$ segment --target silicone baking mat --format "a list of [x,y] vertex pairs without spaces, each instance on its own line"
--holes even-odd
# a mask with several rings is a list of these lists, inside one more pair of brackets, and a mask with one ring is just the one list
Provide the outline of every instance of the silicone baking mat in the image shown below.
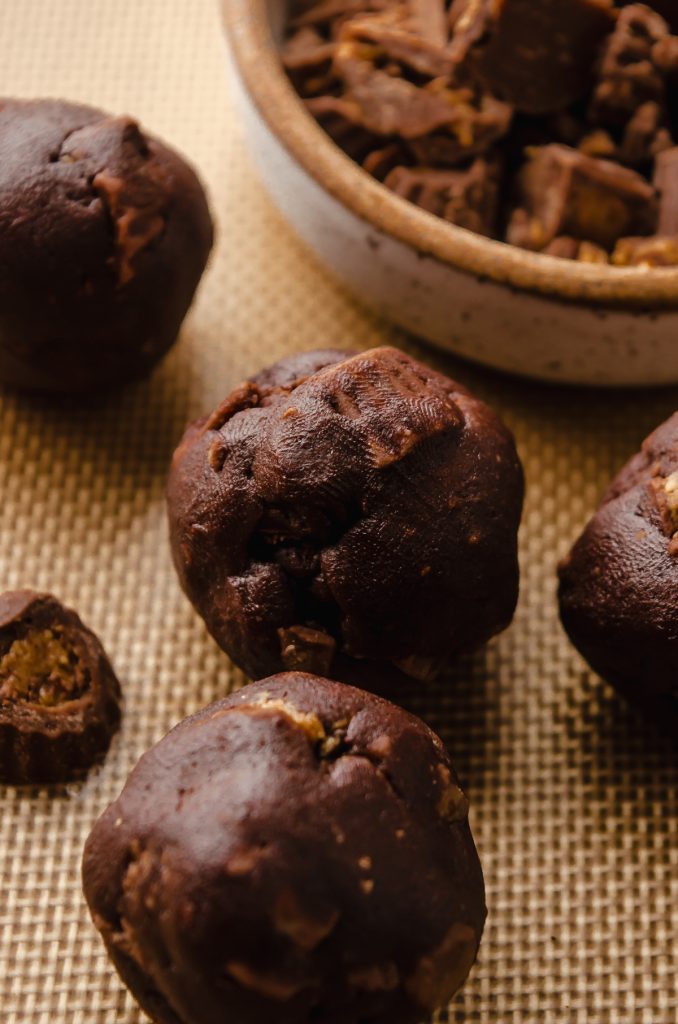
[[220,235],[212,264],[177,348],[149,380],[83,405],[47,403],[0,393],[0,586],[49,588],[77,608],[107,646],[125,688],[125,720],[104,767],[83,785],[60,792],[0,790],[0,1021],[4,1024],[141,1024],[144,1019],[110,967],[81,897],[78,862],[92,822],[118,791],[137,757],[179,719],[243,681],[210,639],[177,587],[168,551],[163,494],[168,460],[187,420],[214,406],[244,375],[296,349],[347,343],[359,348],[391,341],[458,378],[498,407],[514,430],[526,468],[529,491],[522,531],[522,596],[514,626],[482,653],[464,661],[443,685],[412,695],[412,704],[448,742],[472,802],[472,822],[487,878],[489,916],[478,965],[441,1020],[509,1024],[672,1024],[678,1020],[678,807],[675,745],[653,733],[586,669],[558,626],[554,594],[554,565],[580,529],[609,477],[653,427],[678,407],[678,391],[611,394],[555,389],[511,381],[422,348],[357,305],[304,250],[272,207],[250,168],[229,103],[215,0],[0,0],[0,94],[62,96],[133,114],[192,157],[209,188]]

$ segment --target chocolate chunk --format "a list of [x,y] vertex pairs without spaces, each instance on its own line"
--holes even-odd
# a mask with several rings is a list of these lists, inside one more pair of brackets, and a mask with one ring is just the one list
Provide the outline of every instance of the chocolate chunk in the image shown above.
[[14,784],[65,782],[78,777],[103,757],[118,726],[120,717],[120,688],[110,663],[97,638],[83,624],[75,612],[64,607],[51,595],[25,590],[0,594],[0,782]]
[[643,177],[631,170],[607,161],[589,157],[571,148],[555,144],[534,150],[518,178],[519,207],[514,213],[507,232],[508,242],[537,250],[543,249],[560,234],[589,241],[607,250],[611,249],[621,235],[655,232],[657,221],[657,203],[654,189]]
[[119,797],[98,820],[85,846],[82,883],[93,919],[118,972],[156,1024],[236,1022],[290,1024],[415,1024],[446,1004],[465,979],[475,959],[486,915],[482,870],[468,824],[468,804],[442,743],[419,719],[372,695],[310,674],[286,673],[246,687],[185,720],[140,760]]
[[678,235],[678,147],[673,147],[658,154],[655,165],[654,183],[659,195],[659,213],[657,231],[658,235],[673,236]]
[[407,145],[415,160],[426,167],[455,167],[477,154],[486,154],[495,143],[506,135],[510,127],[513,114],[511,107],[488,94],[476,93],[463,89],[459,94],[453,131],[444,133],[435,131],[422,137],[409,139]]
[[435,170],[424,168],[395,167],[385,178],[385,185],[402,197],[407,199],[431,213],[460,226],[484,235],[493,235],[497,213],[499,182],[499,166],[479,157],[469,168],[461,170]]
[[57,100],[0,101],[0,381],[40,391],[85,392],[147,372],[174,343],[203,271],[212,242],[212,226],[204,192],[193,170],[174,151],[144,133],[132,119]]
[[298,625],[288,628],[282,628],[277,631],[280,639],[281,660],[287,670],[321,673],[326,673],[330,670],[336,651],[336,641],[323,630]]
[[311,654],[331,655],[331,673],[346,676],[338,661],[378,663],[418,677],[444,667],[456,653],[479,646],[511,621],[517,594],[516,534],[522,503],[522,474],[512,437],[492,411],[454,382],[390,347],[359,354],[340,352],[311,353],[286,359],[247,384],[257,395],[241,405],[227,399],[213,416],[190,426],[174,457],[168,491],[172,547],[181,583],[217,641],[248,674],[259,678],[285,665],[290,630],[311,629]]
[[594,89],[589,109],[590,120],[595,124],[612,125],[625,125],[643,103],[654,102],[663,105],[665,93],[663,77],[653,58],[653,47],[668,36],[666,21],[644,4],[634,4],[621,10],[614,30],[608,38],[603,48],[598,73],[598,80]]
[[577,258],[580,246],[580,240],[567,236],[557,236],[543,248],[544,254],[561,258],[576,260]]
[[[658,196],[650,181],[654,160],[674,147],[673,131],[678,132],[678,42],[659,13],[642,4],[630,4],[620,11],[608,0],[548,0],[537,5],[523,0],[367,0],[299,0],[292,18],[288,70],[309,110],[347,154],[398,195],[450,223],[524,247],[585,262],[619,264],[639,258],[668,259],[676,227],[668,213],[658,220]],[[642,236],[652,242],[651,249],[636,244]],[[670,184],[661,185],[670,198]]]
[[599,508],[560,567],[560,616],[569,636],[591,667],[629,698],[675,725],[678,720],[678,617],[675,598],[678,586],[678,413],[673,416],[644,441],[641,451],[635,455],[612,481]]
[[579,262],[609,264],[609,254],[603,249],[593,243],[566,236],[558,236],[543,249],[544,254],[574,260]]
[[609,263],[609,255],[606,250],[592,242],[585,240],[580,243],[576,259],[580,262],[604,264]]
[[[646,5],[663,17],[672,32],[678,32],[678,7],[675,0],[653,0]],[[617,0],[617,5],[620,7],[628,7],[632,0]],[[639,6],[634,3],[633,6]]]
[[620,239],[616,244],[612,257],[612,263],[617,266],[670,267],[678,265],[678,234],[672,237],[660,236],[629,238]]
[[361,163],[374,149],[375,142],[374,135],[363,127],[360,110],[357,105],[341,97],[329,96],[320,96],[305,100],[305,106],[316,119],[320,125],[340,148],[355,161]]
[[667,36],[655,44],[652,53],[653,61],[664,77],[665,96],[665,104],[669,126],[674,137],[678,136],[678,36]]
[[290,24],[293,29],[310,26],[325,30],[329,34],[333,34],[348,18],[370,12],[378,12],[388,8],[393,0],[296,0],[293,6],[293,14],[290,20]]
[[613,135],[611,131],[601,128],[591,130],[581,138],[576,148],[585,155],[619,162],[625,165],[646,170],[653,159],[659,153],[673,145],[670,133],[665,125],[665,115],[663,109],[653,101],[649,101],[639,107],[625,125],[620,137],[618,131]]
[[333,42],[327,42],[317,31],[310,27],[303,27],[287,40],[282,52],[283,63],[292,82],[302,97],[314,97],[332,92],[337,86],[332,64],[336,47]]
[[[450,77],[454,69],[454,64],[445,43],[446,39],[432,41],[429,36],[420,30],[419,19],[412,19],[410,9],[404,5],[397,5],[380,14],[352,18],[343,25],[339,33],[339,52],[337,56],[337,64],[340,71],[342,61],[362,58],[381,65],[389,73],[399,67],[431,79]],[[389,62],[393,62],[393,67],[389,67]]]
[[655,101],[649,101],[636,109],[625,127],[623,137],[617,151],[617,159],[624,164],[637,167],[646,165],[651,159],[673,145],[669,131],[665,126],[665,118],[662,108]]
[[592,82],[594,64],[600,44],[614,26],[615,13],[610,0],[529,0],[454,0],[450,14],[453,29],[452,55],[468,73],[475,77],[488,89],[514,106],[517,110],[533,114],[542,114],[561,110],[584,95]]
[[[457,85],[439,75],[420,85],[376,65],[387,53],[377,47],[366,49],[362,42],[352,36],[339,41],[334,62],[335,70],[345,84],[342,112],[347,119],[379,137],[395,137],[410,141],[428,140],[430,136],[441,139],[446,147],[446,163],[458,163],[486,150],[509,127],[511,112],[507,106],[470,87]],[[422,153],[415,150],[416,155],[422,160]],[[314,114],[318,107],[309,106]]]
[[409,154],[402,142],[394,142],[380,149],[374,150],[364,159],[362,165],[365,170],[380,181],[384,181],[390,172],[396,167],[405,165],[409,159]]

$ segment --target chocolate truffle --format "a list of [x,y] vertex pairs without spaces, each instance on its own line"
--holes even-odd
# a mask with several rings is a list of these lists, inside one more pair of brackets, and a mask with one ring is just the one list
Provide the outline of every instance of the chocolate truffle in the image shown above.
[[94,919],[118,972],[156,1024],[258,1024],[271,1020],[279,1024],[414,1024],[446,1002],[464,981],[475,959],[486,913],[482,872],[467,820],[468,805],[441,741],[419,719],[371,694],[307,674],[285,673],[244,688],[181,723],[138,763],[118,800],[101,816],[86,844],[83,866],[84,890]]
[[674,716],[678,710],[678,525],[678,412],[646,439],[641,449],[615,477],[591,521],[559,568],[560,584],[559,594],[562,622],[572,641],[594,670],[632,700],[653,711]]
[[350,664],[367,660],[424,680],[436,674],[456,654],[476,648],[510,623],[518,594],[517,536],[524,480],[512,436],[493,411],[453,381],[390,347],[356,354],[333,350],[293,355],[236,388],[213,414],[191,425],[175,453],[169,484],[169,508],[173,556],[183,587],[220,646],[255,679],[283,669],[299,669],[351,680]]
[[23,590],[0,594],[0,782],[12,784],[64,782],[79,776],[104,756],[120,721],[120,688],[112,667],[98,639],[81,621],[75,612],[64,607],[52,595]]
[[212,226],[204,192],[193,170],[172,149],[146,135],[130,117],[113,117],[97,109],[56,100],[21,101],[6,98],[0,105],[0,381],[23,388],[53,392],[79,392],[115,383],[146,372],[173,344],[202,274],[212,243]]

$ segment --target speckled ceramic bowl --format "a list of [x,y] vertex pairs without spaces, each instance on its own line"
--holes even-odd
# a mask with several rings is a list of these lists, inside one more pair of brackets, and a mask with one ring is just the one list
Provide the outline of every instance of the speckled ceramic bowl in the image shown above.
[[459,355],[507,371],[546,380],[602,385],[660,384],[678,382],[678,269],[623,269],[577,263],[531,253],[477,235],[444,222],[391,193],[344,155],[306,112],[284,74],[277,52],[286,14],[284,0],[222,0],[235,92],[252,153],[268,190],[285,217],[316,254],[363,300],[409,331]]

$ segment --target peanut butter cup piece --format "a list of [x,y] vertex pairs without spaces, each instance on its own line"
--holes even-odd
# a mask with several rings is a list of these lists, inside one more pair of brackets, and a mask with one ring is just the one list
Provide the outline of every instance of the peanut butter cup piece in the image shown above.
[[506,0],[454,0],[450,14],[453,30],[451,51],[455,60],[487,88],[514,106],[516,110],[532,114],[543,114],[562,110],[585,94],[592,83],[597,52],[606,35],[614,28],[616,14],[610,0]]
[[64,782],[78,777],[104,756],[120,721],[120,687],[110,663],[98,639],[81,621],[75,612],[66,608],[52,595],[23,590],[0,594],[0,783],[16,784]]
[[119,797],[97,822],[86,844],[83,863],[84,890],[94,922],[121,977],[156,1024],[261,1024],[264,1020],[283,1024],[415,1024],[446,1004],[465,979],[475,959],[486,916],[482,871],[468,823],[468,803],[441,741],[422,721],[374,695],[311,675],[290,672],[255,683],[187,718],[138,762]]
[[493,236],[498,207],[500,176],[500,163],[478,158],[467,168],[435,170],[428,168],[411,168],[404,166],[395,166],[385,177],[384,184],[398,195],[409,200],[427,211],[461,227],[484,235]]
[[544,250],[560,235],[590,242],[608,251],[622,235],[653,234],[657,227],[658,203],[655,188],[639,173],[610,161],[592,157],[570,147],[558,144],[533,148],[515,183],[520,203],[512,215],[507,232],[507,239],[510,243],[534,250]]
[[640,452],[631,459],[610,484],[601,505],[561,565],[559,595],[562,623],[575,645],[594,670],[635,703],[675,723],[678,710],[678,530],[678,412],[646,439]]
[[0,100],[0,381],[23,388],[51,392],[86,392],[146,373],[173,344],[203,272],[212,242],[212,226],[204,192],[193,170],[177,153],[145,133],[133,119],[58,100]]
[[214,413],[189,427],[173,459],[168,492],[172,550],[182,586],[219,644],[250,675],[256,678],[296,667],[350,680],[345,661],[379,663],[422,680],[434,675],[458,653],[476,648],[510,623],[518,596],[517,532],[522,506],[523,477],[513,438],[494,412],[456,383],[391,347],[357,353],[319,351],[290,357],[235,389]]
[[597,70],[597,78],[589,109],[590,120],[596,124],[625,124],[636,112],[640,106],[648,102],[664,104],[665,86],[662,72],[654,56],[654,47],[659,45],[661,52],[669,33],[668,26],[662,17],[645,4],[631,4],[621,11],[613,31],[604,42]]

